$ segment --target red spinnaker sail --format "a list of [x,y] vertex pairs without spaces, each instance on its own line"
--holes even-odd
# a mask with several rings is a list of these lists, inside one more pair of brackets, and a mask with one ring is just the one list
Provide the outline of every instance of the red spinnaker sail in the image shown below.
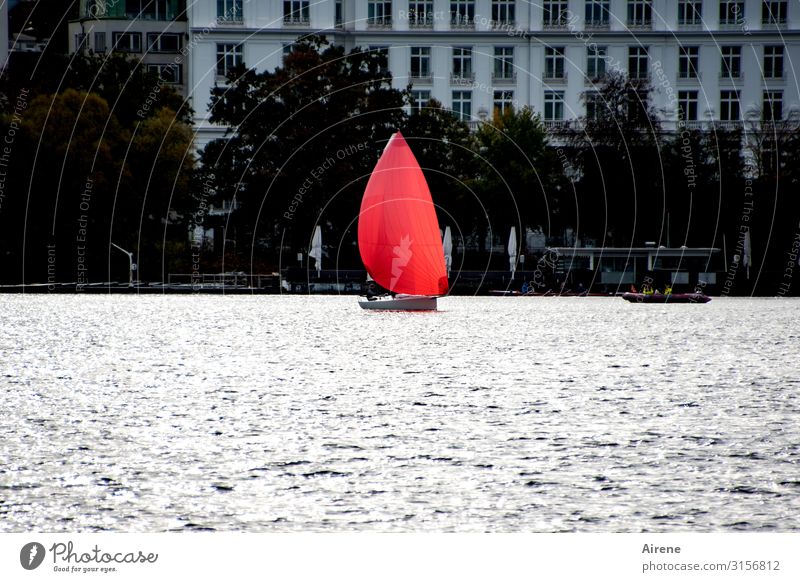
[[422,171],[411,150],[401,134],[397,132],[392,136],[371,175],[362,202],[358,226],[358,242],[362,260],[370,276],[380,285],[394,292],[413,295],[443,295],[449,290],[438,222],[428,186]]

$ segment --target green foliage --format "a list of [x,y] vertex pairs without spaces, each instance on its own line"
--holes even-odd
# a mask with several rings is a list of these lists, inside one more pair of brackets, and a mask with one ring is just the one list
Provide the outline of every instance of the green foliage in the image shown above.
[[242,208],[228,230],[236,229],[244,245],[275,246],[280,240],[301,248],[307,244],[316,222],[332,223],[325,239],[342,236],[346,227],[353,226],[363,188],[384,143],[405,121],[406,94],[391,87],[391,76],[385,71],[386,57],[382,53],[355,48],[347,54],[341,46],[330,45],[321,35],[299,39],[284,59],[283,66],[271,71],[235,70],[229,75],[227,85],[213,88],[210,106],[211,121],[236,128],[222,141],[210,144],[202,155],[206,179],[211,178],[220,199],[237,199]]
[[474,137],[470,132],[468,125],[447,110],[437,101],[432,99],[420,110],[408,117],[403,133],[424,173],[438,211],[440,226],[457,224],[459,232],[469,231],[474,227],[475,218],[482,215],[478,201],[472,190],[476,160],[474,154]]
[[556,215],[560,204],[560,191],[566,183],[555,149],[550,144],[548,136],[540,119],[528,106],[517,111],[509,108],[501,115],[497,114],[491,123],[482,124],[476,134],[476,152],[481,161],[477,168],[475,184],[488,211],[493,231],[504,236],[511,225],[517,225],[518,231],[523,233],[526,226],[541,225],[550,234],[554,226],[551,222]]

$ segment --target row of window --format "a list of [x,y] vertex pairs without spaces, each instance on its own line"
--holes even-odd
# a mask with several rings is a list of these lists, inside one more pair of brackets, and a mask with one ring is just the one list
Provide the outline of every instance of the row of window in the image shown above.
[[[566,27],[572,17],[568,0],[541,0],[543,27]],[[417,1],[410,0],[406,14],[401,9],[401,16],[408,20],[412,27],[432,26],[435,16],[433,0]],[[633,27],[650,26],[653,20],[653,0],[626,0],[626,24]],[[474,26],[476,0],[453,0],[449,2],[449,22],[455,27]],[[678,24],[685,26],[700,26],[703,22],[703,0],[677,0]],[[610,0],[585,0],[585,21],[588,26],[605,27],[610,24]],[[283,23],[307,25],[310,21],[310,0],[283,0]],[[765,25],[783,25],[787,22],[788,0],[761,0],[761,20]],[[745,0],[718,0],[719,20],[720,25],[741,25],[745,18]],[[368,5],[368,24],[374,26],[392,26],[392,0],[369,0]],[[217,21],[224,23],[241,23],[243,19],[243,6],[246,0],[217,0]],[[491,5],[491,21],[496,24],[513,25],[516,21],[516,0],[492,0]],[[342,0],[335,0],[336,23],[341,25],[343,18]]]
[[106,10],[110,7],[108,4],[112,7],[122,1],[126,17],[133,19],[146,20],[171,21],[178,17],[185,16],[185,12],[181,11],[180,7],[169,0],[115,0],[111,3],[106,0],[86,0],[86,4],[85,13],[92,16],[105,14]]
[[[768,45],[763,47],[763,77],[769,79],[781,79],[784,75],[784,45]],[[608,47],[591,44],[587,49],[586,77],[591,80],[601,79],[607,72],[607,65],[609,61]],[[720,76],[724,78],[739,79],[742,75],[742,46],[721,46],[720,50],[721,60]],[[566,79],[566,66],[565,47],[546,47],[543,78],[547,80]],[[685,79],[699,78],[700,46],[685,46],[678,49],[678,77]],[[431,79],[431,47],[410,47],[410,77],[419,81]],[[462,79],[473,79],[473,56],[471,47],[452,47],[452,77]],[[494,60],[493,79],[514,79],[514,47],[494,47]],[[636,46],[628,49],[628,71],[631,78],[646,79],[649,75],[649,60],[648,47]]]
[[[146,37],[147,43],[147,51],[151,53],[178,53],[181,48],[181,35],[172,33],[147,33]],[[136,32],[114,32],[112,49],[123,52],[142,53],[142,33]],[[92,49],[99,53],[105,53],[107,48],[106,32],[94,32]],[[76,50],[79,51],[88,48],[89,34],[77,34],[75,38]]]
[[[722,90],[720,94],[719,121],[738,122],[743,120],[739,92],[735,90]],[[565,110],[564,93],[560,91],[544,91],[543,120],[548,123],[563,122],[565,118]],[[777,121],[783,118],[783,96],[782,91],[763,91],[762,118],[767,121]],[[698,91],[679,91],[677,99],[679,118],[684,121],[698,121]],[[472,121],[472,90],[453,90],[451,97],[451,109],[456,116],[465,121]],[[493,90],[493,109],[501,115],[510,108],[517,106],[513,90]],[[601,114],[605,105],[598,93],[589,93],[585,95],[586,116],[590,119],[597,119]],[[411,96],[412,111],[418,111],[425,107],[431,98],[431,90],[413,90]]]
[[[410,62],[409,75],[417,84],[432,81],[433,75],[431,64],[431,47],[410,46]],[[451,81],[458,82],[474,80],[473,47],[453,47]],[[494,65],[492,78],[495,82],[514,81],[516,77],[514,66],[514,47],[494,47]],[[217,46],[217,60],[216,71],[219,76],[224,76],[235,66],[243,64],[243,49],[241,44],[220,42]],[[764,79],[782,79],[784,75],[784,47],[780,45],[766,45],[763,50],[763,68],[761,73]],[[721,58],[720,77],[724,79],[742,79],[742,46],[721,46],[720,50]],[[586,78],[593,81],[601,80],[608,71],[609,56],[607,47],[593,45],[587,48]],[[566,78],[565,47],[546,47],[543,77],[548,82]],[[699,79],[699,46],[679,47],[678,76],[683,79]],[[635,46],[628,49],[628,75],[634,79],[649,79],[649,60],[648,47]],[[371,50],[386,52],[387,47],[372,47]]]

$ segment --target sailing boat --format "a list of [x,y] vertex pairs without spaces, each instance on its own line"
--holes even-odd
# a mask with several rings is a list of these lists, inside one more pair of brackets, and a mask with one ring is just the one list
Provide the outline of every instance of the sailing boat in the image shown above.
[[447,293],[448,285],[443,249],[438,222],[428,186],[419,164],[401,133],[397,132],[389,140],[369,179],[361,204],[358,227],[358,240],[360,255],[369,275],[376,283],[389,290],[395,296],[371,297],[359,300],[359,305],[365,309],[400,310],[436,310],[438,297]]

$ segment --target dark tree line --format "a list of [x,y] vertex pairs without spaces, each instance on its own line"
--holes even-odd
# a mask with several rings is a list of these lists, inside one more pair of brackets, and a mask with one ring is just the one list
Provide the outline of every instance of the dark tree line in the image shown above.
[[[442,226],[452,226],[456,243],[467,246],[466,268],[485,266],[486,243],[503,243],[514,225],[523,241],[525,228],[541,228],[553,246],[566,243],[565,232],[600,246],[680,245],[725,248],[726,268],[741,258],[742,233],[748,229],[752,245],[751,280],[737,272],[737,292],[774,292],[800,227],[797,187],[800,180],[800,125],[792,113],[783,121],[763,121],[760,111],[738,129],[716,126],[700,131],[679,122],[678,131],[665,130],[650,98],[651,87],[621,75],[610,75],[591,102],[590,115],[565,130],[551,128],[530,108],[497,112],[474,130],[434,100],[409,115],[410,89],[394,89],[384,51],[356,48],[348,52],[316,35],[298,40],[276,70],[259,72],[241,67],[211,91],[210,120],[231,128],[225,138],[210,143],[195,161],[191,147],[190,111],[180,96],[164,87],[153,97],[159,79],[123,56],[78,58],[68,67],[64,56],[22,57],[11,62],[1,86],[0,140],[13,132],[12,149],[1,157],[0,264],[3,282],[42,281],[52,274],[47,245],[56,245],[56,279],[76,281],[82,264],[92,281],[127,278],[124,256],[113,257],[111,242],[136,251],[142,280],[162,280],[169,274],[198,268],[206,272],[238,270],[261,273],[296,264],[297,253],[306,254],[314,227],[322,225],[326,268],[360,268],[355,238],[359,202],[371,171],[391,133],[402,129],[426,174]],[[189,231],[196,224],[216,230],[213,248],[190,241]],[[234,203],[231,215],[208,216],[206,209]],[[83,229],[91,239],[88,252],[77,237]]]
[[191,148],[190,112],[181,97],[135,61],[120,55],[75,57],[69,65],[65,56],[46,54],[14,55],[1,81],[3,112],[0,121],[2,197],[0,207],[0,280],[4,283],[127,281],[128,259],[111,246],[111,242],[135,252],[142,280],[162,280],[166,272],[185,271],[191,259],[187,236],[193,205],[190,195],[194,161]]

